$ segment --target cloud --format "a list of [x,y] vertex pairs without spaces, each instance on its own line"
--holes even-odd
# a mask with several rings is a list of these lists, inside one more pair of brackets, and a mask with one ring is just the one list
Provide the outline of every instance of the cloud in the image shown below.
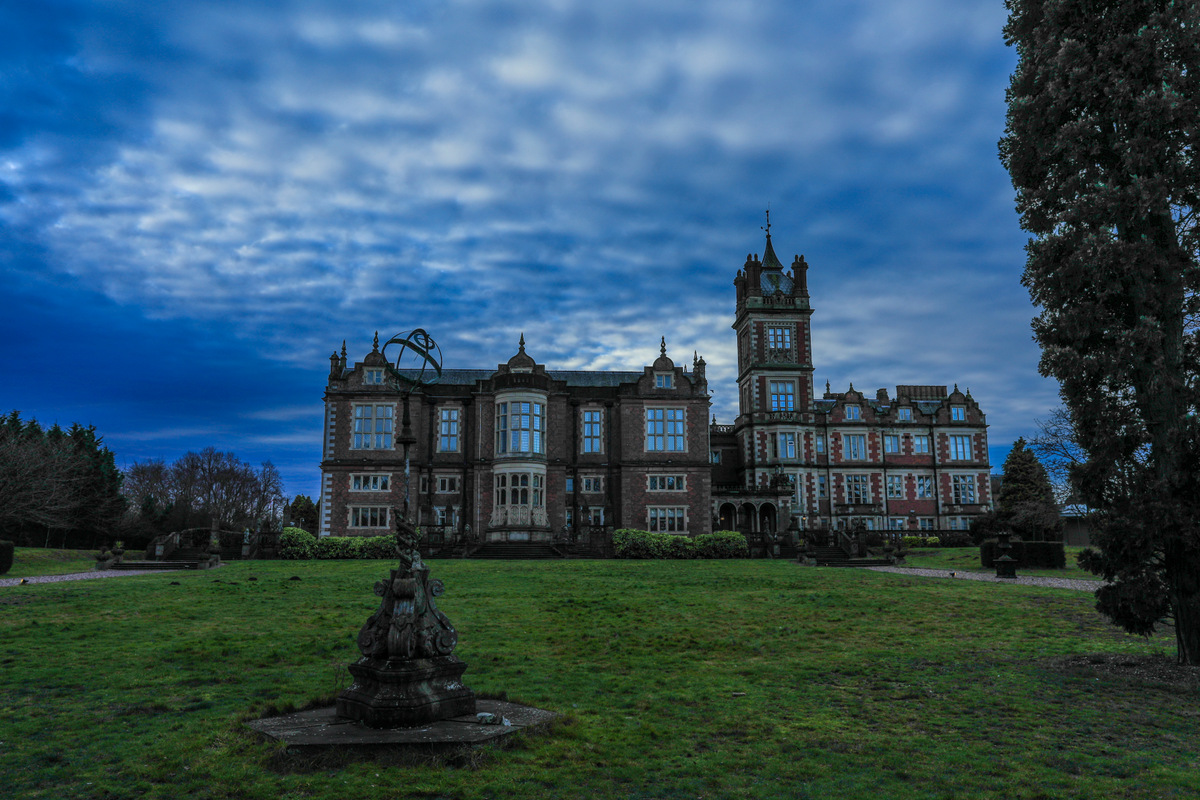
[[[748,251],[762,251],[762,210],[771,202],[778,249],[806,254],[813,267],[817,371],[836,379],[952,381],[963,375],[994,396],[999,415],[1028,413],[1005,399],[1008,385],[1039,387],[1027,334],[1028,302],[1016,285],[1021,256],[1009,186],[994,156],[1011,56],[1000,40],[1003,9],[941,0],[848,3],[630,2],[247,2],[214,9],[192,3],[122,4],[76,2],[47,10],[21,3],[2,12],[0,60],[0,266],[8,277],[48,276],[113,303],[131,319],[203,331],[212,346],[254,364],[286,365],[319,385],[326,355],[346,338],[362,353],[372,334],[426,326],[443,342],[449,365],[488,366],[509,357],[521,330],[550,367],[636,369],[653,359],[663,334],[678,362],[698,349],[706,358],[718,416],[733,415],[732,277]],[[243,414],[252,422],[283,403],[266,397]]]

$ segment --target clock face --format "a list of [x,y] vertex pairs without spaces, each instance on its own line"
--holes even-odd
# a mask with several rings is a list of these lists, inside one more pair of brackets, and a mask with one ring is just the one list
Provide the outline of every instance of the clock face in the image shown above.
[[[435,383],[440,379],[442,370],[442,360],[440,348],[432,337],[423,329],[418,328],[410,332],[397,334],[387,341],[382,352],[389,361],[390,370],[397,379],[410,385],[414,388]],[[389,356],[388,347],[393,347],[394,356]]]

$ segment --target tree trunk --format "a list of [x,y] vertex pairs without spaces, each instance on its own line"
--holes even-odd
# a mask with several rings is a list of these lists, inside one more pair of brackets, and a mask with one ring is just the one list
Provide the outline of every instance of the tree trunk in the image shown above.
[[1167,566],[1171,609],[1174,617],[1177,648],[1177,660],[1180,665],[1200,665],[1200,587],[1197,583],[1195,558],[1180,557]]

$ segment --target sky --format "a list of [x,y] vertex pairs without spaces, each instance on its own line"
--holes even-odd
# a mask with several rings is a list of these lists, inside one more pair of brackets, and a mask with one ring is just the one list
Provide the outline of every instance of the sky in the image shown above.
[[773,245],[785,265],[802,253],[809,264],[816,392],[940,383],[968,388],[987,415],[993,467],[1058,404],[1057,383],[1039,376],[1029,322],[1036,312],[1020,282],[1027,236],[1019,228],[1010,182],[996,156],[1015,53],[1003,43],[1004,3],[951,0],[622,0],[213,2],[41,0],[0,3],[0,406],[47,424],[94,424],[122,466],[211,446],[280,468],[288,494],[318,494],[322,398],[331,354],[345,340],[351,362],[369,353],[372,339],[423,326],[440,343],[446,368],[488,368],[511,357],[523,332],[530,355],[550,369],[638,370],[657,357],[662,336],[677,364],[704,355],[717,421],[730,424],[736,414],[733,278],[748,253],[763,252],[764,211],[770,207]]

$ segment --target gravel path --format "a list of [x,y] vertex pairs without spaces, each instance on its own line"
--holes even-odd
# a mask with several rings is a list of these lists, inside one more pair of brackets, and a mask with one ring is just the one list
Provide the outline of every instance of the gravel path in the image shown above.
[[108,578],[150,574],[158,574],[166,572],[192,572],[190,570],[105,570],[69,574],[42,576],[35,576],[24,578],[8,578],[0,579],[0,587],[20,585],[23,579],[29,585],[36,584]]
[[962,579],[998,583],[1014,583],[1022,585],[1039,586],[1094,592],[1102,583],[1092,580],[1020,576],[1015,579],[1001,579],[990,573],[966,571],[952,571],[940,569],[927,569],[881,566],[866,568],[876,571],[910,575],[918,577]]

